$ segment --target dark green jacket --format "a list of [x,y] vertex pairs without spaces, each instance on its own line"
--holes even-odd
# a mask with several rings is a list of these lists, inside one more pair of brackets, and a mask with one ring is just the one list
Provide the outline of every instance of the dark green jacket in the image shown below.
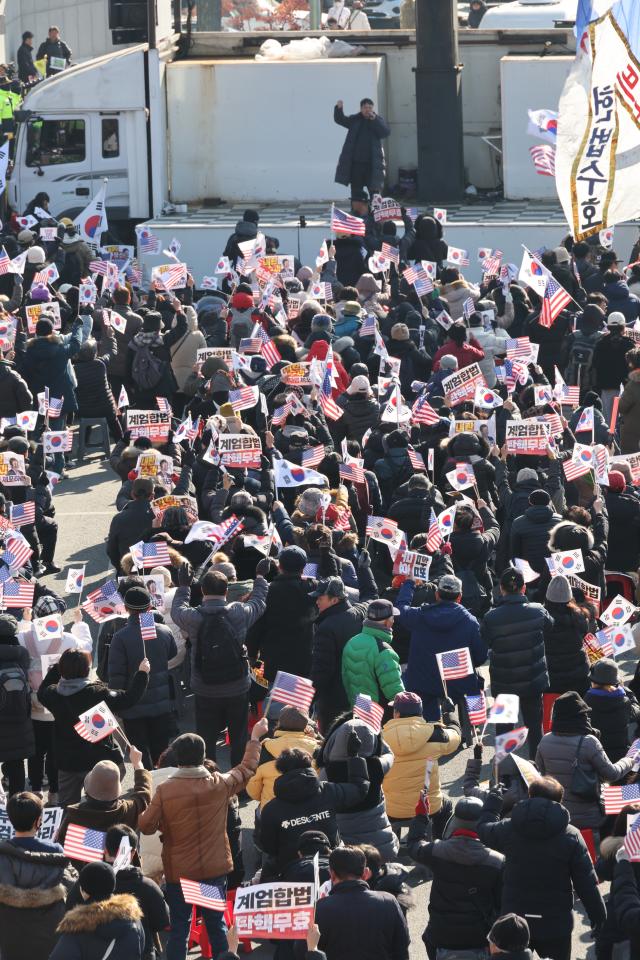
[[365,624],[361,632],[350,639],[343,650],[342,659],[342,682],[351,706],[360,692],[369,695],[373,701],[383,705],[394,698],[396,694],[404,690],[400,668],[399,657],[389,644],[392,636],[388,630]]

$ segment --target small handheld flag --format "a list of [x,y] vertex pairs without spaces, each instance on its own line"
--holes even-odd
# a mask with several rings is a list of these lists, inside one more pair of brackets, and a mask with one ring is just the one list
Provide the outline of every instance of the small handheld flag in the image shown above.
[[486,702],[483,692],[476,695],[465,695],[465,698],[469,720],[472,726],[481,726],[486,722],[487,718]]
[[315,694],[315,689],[312,683],[308,679],[282,671],[278,671],[270,695],[270,699],[289,705],[297,707],[308,713]]
[[64,853],[71,859],[87,862],[102,861],[106,833],[78,825],[70,822],[65,836]]
[[116,719],[103,700],[80,715],[78,721],[74,726],[74,730],[85,740],[92,743],[96,743],[110,735],[118,726]]
[[353,708],[353,716],[357,717],[370,726],[376,734],[380,732],[382,719],[384,714],[384,708],[373,701],[370,696],[361,693],[356,696]]
[[200,881],[191,881],[180,877],[180,883],[185,902],[194,905],[220,912],[224,912],[226,908],[226,897],[223,890],[218,886]]

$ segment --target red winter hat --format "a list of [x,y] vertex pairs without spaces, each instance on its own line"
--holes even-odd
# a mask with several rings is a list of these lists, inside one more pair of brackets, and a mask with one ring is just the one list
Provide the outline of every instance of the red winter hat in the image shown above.
[[240,310],[244,310],[252,308],[254,304],[253,298],[251,294],[240,292],[236,292],[231,299],[231,307]]
[[608,475],[609,488],[612,492],[623,493],[626,487],[626,483],[624,475],[620,471],[613,470]]

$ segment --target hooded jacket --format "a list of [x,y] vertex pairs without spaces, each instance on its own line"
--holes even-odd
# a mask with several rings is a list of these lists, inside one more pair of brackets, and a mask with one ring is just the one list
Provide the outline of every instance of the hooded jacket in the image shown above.
[[321,830],[329,839],[331,846],[335,847],[339,840],[337,813],[362,801],[369,789],[367,766],[363,759],[356,757],[347,761],[347,772],[348,782],[332,783],[321,781],[315,771],[310,768],[292,770],[280,776],[274,783],[274,798],[263,807],[261,821],[261,838],[263,850],[275,860],[279,870],[285,869],[287,865],[297,859],[298,843],[301,835],[308,830]]
[[489,794],[477,828],[481,842],[505,855],[505,864],[500,915],[512,912],[527,917],[532,938],[550,939],[569,935],[573,927],[574,892],[581,900],[592,926],[600,925],[605,920],[605,906],[597,885],[597,880],[586,845],[578,829],[569,824],[569,812],[560,804],[544,798],[527,799],[516,804],[509,819],[500,821],[502,798]]
[[116,894],[107,900],[85,903],[70,910],[58,926],[59,940],[50,956],[50,960],[102,960],[111,943],[115,941],[108,960],[142,960],[145,941],[142,919],[142,911],[135,897],[128,894]]
[[410,855],[413,859],[429,868],[433,876],[429,902],[428,921],[423,938],[428,947],[452,950],[483,949],[492,922],[499,916],[505,857],[483,845],[474,830],[458,830],[449,839],[426,842],[417,830],[422,827],[422,834],[426,834],[426,818],[418,817],[412,823],[408,839]]
[[66,883],[72,882],[72,877],[64,875],[69,861],[61,850],[48,852],[32,851],[10,840],[0,841],[0,954],[4,960],[22,960],[26,957],[48,957],[54,945],[56,927],[64,915],[64,904],[66,896]]
[[456,753],[461,743],[460,727],[448,719],[447,724],[430,722],[419,716],[393,718],[385,724],[382,731],[383,738],[393,753],[394,763],[385,776],[383,785],[387,814],[392,819],[408,819],[413,817],[416,800],[424,784],[427,760],[434,760],[428,787],[429,809],[431,815],[438,813],[442,806],[442,794],[439,775],[438,758]]
[[51,397],[64,398],[62,413],[76,412],[78,408],[68,363],[69,359],[79,351],[82,341],[82,318],[76,318],[69,337],[65,341],[55,333],[45,337],[36,337],[27,341],[26,349],[22,359],[20,371],[24,377],[34,397],[48,386]]
[[[26,759],[35,753],[35,744],[33,726],[31,719],[31,699],[28,693],[25,698],[23,718],[12,715],[0,717],[0,762]],[[4,670],[15,672],[17,668],[23,673],[25,685],[28,691],[28,673],[30,658],[28,653],[16,639],[0,641],[0,687],[4,700],[4,686],[2,674]],[[11,674],[7,672],[6,681],[10,686],[16,684],[18,678],[12,679]]]
[[376,847],[386,861],[394,861],[399,848],[399,842],[389,823],[382,791],[382,781],[394,762],[393,754],[380,735],[376,735],[364,721],[354,718],[345,722],[337,721],[333,729],[327,732],[327,737],[318,756],[318,763],[321,769],[320,775],[336,785],[344,782],[350,772],[347,746],[350,733],[355,729],[361,741],[359,755],[363,757],[367,767],[368,792],[347,810],[337,812],[337,822],[341,838],[347,844],[369,843]]
[[65,810],[58,834],[58,840],[63,846],[70,823],[104,832],[118,824],[124,824],[137,829],[139,815],[150,803],[152,792],[152,780],[150,772],[144,769],[134,770],[134,786],[112,801],[102,801],[96,800],[84,793],[82,800],[78,803],[68,805]]
[[431,215],[420,214],[415,221],[415,237],[408,253],[407,260],[425,260],[439,264],[446,260],[448,253],[448,245],[443,239],[443,225]]
[[347,397],[342,405],[343,415],[335,424],[336,428],[335,441],[339,442],[343,437],[361,442],[363,436],[367,430],[374,427],[378,422],[380,414],[379,405],[372,395],[356,394],[352,395],[345,393],[340,396]]
[[489,653],[489,670],[493,696],[499,693],[509,693],[530,697],[541,693],[548,688],[549,683],[544,646],[544,627],[554,622],[547,610],[539,603],[530,603],[524,594],[500,596],[497,606],[486,614],[481,625],[481,634]]
[[341,671],[342,653],[347,641],[361,631],[367,608],[367,604],[352,604],[345,599],[328,608],[317,616],[314,626],[311,673],[311,679],[316,690],[315,703],[319,725],[322,731],[326,731],[332,722],[340,713],[350,708],[342,682]]
[[[544,627],[544,637],[545,653],[549,676],[549,688],[552,693],[560,694],[573,690],[583,695],[589,686],[589,662],[583,646],[583,639],[589,631],[589,624],[585,615],[574,607],[564,603],[557,603],[546,601],[545,606],[553,619],[553,623],[545,622]],[[600,729],[600,723],[594,725]]]
[[528,505],[523,514],[514,520],[511,529],[508,560],[515,558],[525,559],[538,574],[546,573],[548,569],[544,559],[550,556],[549,539],[549,534],[562,519],[560,515],[555,512],[551,504]]
[[609,524],[606,514],[592,512],[592,524],[590,528],[567,521],[560,522],[551,530],[549,538],[549,547],[551,552],[563,551],[578,548],[582,550],[584,569],[580,577],[587,582],[600,588],[601,596],[606,596],[606,587],[604,573],[605,565],[607,561]]
[[630,293],[628,285],[624,280],[620,279],[613,282],[604,284],[604,293],[608,301],[608,312],[621,312],[625,317],[627,324],[633,324],[640,315],[640,301],[637,297]]
[[121,710],[120,715],[125,719],[151,718],[171,713],[173,705],[173,699],[169,676],[168,662],[177,654],[177,647],[172,631],[163,624],[155,624],[156,636],[152,641],[143,642],[138,614],[131,614],[124,626],[113,634],[110,648],[108,665],[110,686],[117,689],[126,689],[137,670],[141,659],[145,656],[149,658],[151,666],[147,688],[143,696],[134,706]]
[[246,787],[247,793],[263,807],[275,796],[274,785],[280,774],[276,769],[275,762],[282,751],[292,749],[301,749],[313,756],[318,746],[318,741],[305,731],[292,731],[275,729],[273,737],[261,740],[261,753],[258,768]]
[[588,734],[581,738],[578,734],[560,734],[551,732],[544,735],[538,747],[535,762],[542,775],[550,775],[559,781],[565,789],[563,803],[567,810],[573,825],[579,829],[598,828],[603,820],[598,799],[583,799],[571,790],[575,763],[589,775],[595,775],[600,782],[614,783],[622,778],[632,768],[633,758],[623,758],[615,764],[611,762],[597,736]]
[[606,754],[613,764],[625,757],[631,744],[628,732],[629,725],[640,721],[640,707],[633,693],[621,684],[612,690],[592,687],[584,695],[584,700],[592,710],[590,721],[599,732],[599,739]]
[[[416,584],[407,580],[401,587],[396,603],[401,612],[399,622],[410,631],[410,643],[408,663],[404,676],[405,688],[423,697],[443,697],[444,691],[435,654],[468,646],[474,668],[484,663],[487,655],[487,647],[481,637],[478,620],[461,605],[452,601],[444,600],[414,608],[410,606]],[[476,693],[481,688],[475,671],[471,676],[447,682],[448,695],[455,699],[464,694]]]
[[363,693],[370,696],[372,701],[384,705],[404,690],[401,675],[399,657],[390,645],[392,638],[391,631],[377,626],[373,622],[365,621],[361,633],[357,634],[346,643],[342,655],[342,680],[349,704],[353,705],[358,694]]
[[443,498],[438,487],[430,483],[427,488],[422,487],[410,488],[405,495],[393,502],[386,515],[390,519],[396,521],[401,529],[406,533],[409,542],[416,534],[424,532],[428,528],[432,508],[436,514],[440,513],[445,507]]

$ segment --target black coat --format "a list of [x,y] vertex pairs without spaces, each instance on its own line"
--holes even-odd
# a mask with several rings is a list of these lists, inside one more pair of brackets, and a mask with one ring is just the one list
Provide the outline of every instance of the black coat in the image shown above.
[[[24,705],[24,719],[12,718],[2,714],[0,709],[0,762],[25,759],[33,755],[35,751],[35,746],[33,726],[30,716],[30,698],[27,692]],[[20,668],[24,674],[27,691],[28,685],[27,673],[30,661],[28,651],[15,640],[0,642],[0,689],[2,685],[1,670],[9,668]],[[8,678],[9,685],[12,681]]]
[[529,603],[524,594],[501,596],[496,607],[485,615],[481,625],[481,635],[489,650],[490,677],[492,694],[510,693],[522,696],[532,696],[548,689],[549,681],[545,656],[544,639],[544,625],[552,623],[552,618],[544,607],[536,603]]
[[348,131],[338,162],[335,177],[336,182],[345,185],[349,185],[351,181],[351,171],[357,139],[362,135],[371,134],[370,157],[371,171],[369,185],[375,192],[379,192],[383,187],[385,176],[385,160],[382,140],[389,136],[390,128],[381,116],[377,116],[373,119],[366,119],[360,112],[346,116],[341,107],[334,106],[334,122],[341,126],[345,127]]
[[548,545],[550,530],[563,519],[556,513],[551,505],[527,506],[523,515],[514,519],[511,530],[508,560],[519,558],[527,560],[531,567],[539,574],[544,574],[548,569],[544,559],[550,556],[550,550]]
[[339,441],[343,437],[361,442],[363,436],[369,428],[373,428],[378,423],[380,411],[377,401],[372,397],[344,394],[345,399],[342,405],[343,415],[335,424],[335,440]]
[[503,801],[493,793],[487,798],[477,829],[482,842],[506,856],[501,915],[511,912],[527,916],[532,936],[547,939],[569,935],[573,926],[574,889],[586,911],[591,925],[601,924],[605,918],[605,906],[597,885],[597,880],[586,845],[578,829],[569,824],[569,813],[561,804],[542,798],[527,799],[516,804],[509,819],[499,821]]
[[339,835],[336,814],[357,804],[366,796],[369,788],[366,761],[358,757],[349,759],[349,782],[340,784],[320,781],[316,772],[309,768],[290,771],[279,776],[274,783],[274,798],[263,807],[261,819],[261,841],[264,852],[276,860],[279,871],[297,859],[298,843],[301,835],[308,830],[321,830],[328,838],[332,847],[338,845]]
[[264,663],[264,675],[267,680],[273,681],[278,670],[309,678],[311,671],[311,656],[313,637],[313,625],[317,612],[315,599],[308,596],[315,586],[315,581],[295,575],[281,573],[270,583],[265,612],[249,632],[247,639],[247,648],[251,656],[256,656],[258,651]]
[[431,371],[432,363],[430,358],[426,352],[419,349],[412,340],[395,340],[391,339],[388,344],[388,351],[390,356],[401,360],[400,373],[400,385],[404,397],[412,397],[411,383],[415,380],[427,382]]
[[[367,268],[367,256],[362,254],[363,247],[363,238],[347,236],[347,237],[340,236],[334,240],[337,278],[342,286],[355,286],[357,281]],[[303,336],[300,330],[298,335]]]
[[81,737],[74,728],[80,714],[105,700],[110,709],[115,713],[134,705],[143,697],[147,687],[148,675],[142,672],[135,673],[128,689],[113,691],[103,682],[91,682],[75,693],[65,696],[58,691],[59,673],[56,665],[49,670],[38,691],[38,700],[54,715],[54,748],[60,769],[79,772],[91,770],[96,763],[102,760],[111,760],[118,765],[122,763],[122,753],[112,734],[96,743],[91,743]]
[[130,500],[120,512],[113,517],[109,531],[106,552],[113,566],[118,569],[122,558],[129,550],[131,546],[141,540],[148,541],[153,531],[152,524],[155,517],[148,500]]
[[367,604],[350,604],[348,600],[343,600],[318,615],[314,625],[311,672],[311,679],[316,690],[315,704],[319,727],[325,732],[335,717],[350,707],[342,682],[341,669],[342,653],[347,641],[360,632],[366,613]]
[[628,492],[618,493],[613,491],[608,487],[604,487],[604,494],[605,502],[609,519],[610,533],[608,542],[607,569],[611,571],[636,571],[640,552],[640,499],[627,489]]
[[[429,918],[423,940],[431,946],[446,949],[465,949],[482,948],[493,921],[499,916],[504,865],[504,857],[486,847],[475,838],[460,835],[429,843],[421,839],[410,843],[409,850],[414,860],[430,868],[433,878],[429,903]],[[415,832],[414,824],[420,821],[418,817],[410,829]]]
[[168,662],[177,655],[177,646],[172,630],[163,624],[155,623],[157,637],[148,641],[143,641],[137,615],[132,613],[122,628],[114,633],[110,647],[108,667],[109,685],[116,689],[127,689],[138,670],[138,665],[144,656],[148,657],[151,667],[146,691],[137,703],[120,711],[121,716],[126,719],[134,719],[159,716],[169,714],[173,706],[173,698],[169,673]]
[[484,527],[484,532],[471,530],[465,531],[454,531],[450,538],[454,571],[457,573],[463,570],[471,570],[487,594],[491,596],[492,584],[489,569],[490,560],[498,539],[499,531],[498,523],[490,510],[482,506],[479,511]]
[[409,935],[405,918],[396,899],[392,894],[369,890],[366,882],[362,880],[347,880],[333,886],[330,895],[316,904],[316,920],[321,932],[319,950],[325,953],[327,960],[350,960],[365,957],[369,960],[404,960],[408,958]]
[[627,725],[640,719],[640,707],[633,693],[621,685],[612,691],[592,688],[583,695],[586,703],[593,709],[589,719],[593,727],[599,731],[599,738],[603,748],[612,763],[616,763],[627,754],[630,743]]
[[101,417],[112,418],[117,415],[116,405],[107,376],[107,366],[103,359],[97,358],[93,360],[76,363],[74,368],[77,382],[76,392],[79,410],[79,416],[83,418],[96,418]]
[[[624,860],[616,863],[611,891],[611,902],[619,929],[623,935],[637,945],[640,938],[640,898],[638,886],[637,864]],[[637,951],[632,951],[633,956],[637,955]]]
[[549,688],[551,692],[560,694],[573,690],[583,695],[589,687],[589,662],[583,647],[583,638],[589,631],[589,625],[586,616],[580,611],[562,603],[552,603],[547,601],[545,605],[554,623],[544,622],[544,643],[549,679]]
[[628,352],[636,346],[635,342],[631,338],[624,335],[621,328],[619,332],[611,330],[609,335],[601,337],[596,344],[593,356],[592,365],[595,371],[595,388],[599,391],[606,389],[618,389],[621,383],[625,383],[628,375],[628,368],[625,357]]
[[0,364],[0,417],[14,417],[18,413],[32,409],[33,397],[25,381],[8,361],[2,360]]
[[432,508],[437,515],[444,509],[444,502],[438,488],[432,485],[427,490],[417,489],[401,499],[396,500],[387,512],[387,517],[397,522],[399,527],[407,533],[409,543],[415,534],[427,532]]

